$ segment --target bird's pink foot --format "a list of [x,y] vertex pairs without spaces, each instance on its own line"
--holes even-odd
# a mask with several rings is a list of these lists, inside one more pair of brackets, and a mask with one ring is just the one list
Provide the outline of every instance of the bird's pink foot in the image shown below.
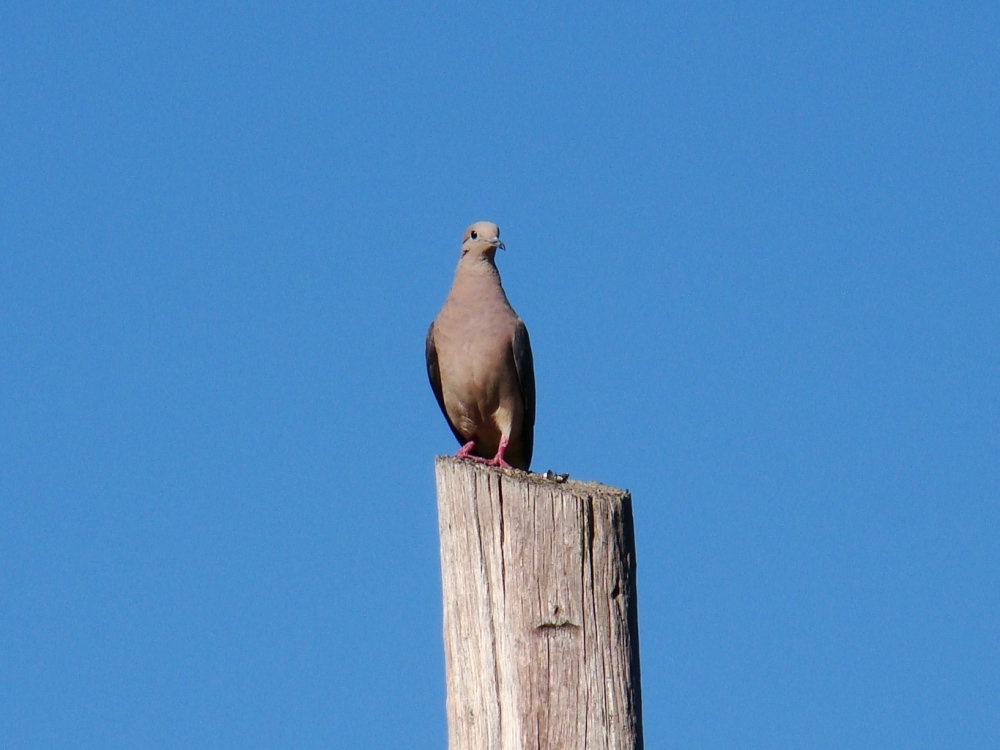
[[500,442],[496,456],[487,462],[489,465],[513,469],[513,467],[505,460],[504,455],[509,443],[508,438],[502,437]]
[[487,460],[479,456],[473,455],[472,451],[475,447],[475,441],[471,440],[461,447],[454,457],[468,459],[478,462],[487,462]]

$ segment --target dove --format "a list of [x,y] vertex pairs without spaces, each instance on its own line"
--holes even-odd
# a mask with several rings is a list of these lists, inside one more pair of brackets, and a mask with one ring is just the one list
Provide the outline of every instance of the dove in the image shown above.
[[455,457],[484,461],[490,465],[529,470],[532,455],[535,414],[535,388],[532,351],[526,327],[508,302],[495,261],[496,249],[505,249],[497,224],[483,221],[471,225],[465,232],[458,264],[450,291],[439,314],[429,327],[426,339],[426,363],[429,380],[440,408],[461,447]]

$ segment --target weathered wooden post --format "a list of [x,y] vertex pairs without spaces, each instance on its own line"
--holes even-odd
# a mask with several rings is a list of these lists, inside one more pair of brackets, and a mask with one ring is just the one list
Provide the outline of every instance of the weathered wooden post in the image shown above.
[[449,750],[642,750],[642,741],[634,537],[630,494],[597,483],[559,482],[541,475],[490,467],[467,460],[437,457],[436,468],[443,589]]

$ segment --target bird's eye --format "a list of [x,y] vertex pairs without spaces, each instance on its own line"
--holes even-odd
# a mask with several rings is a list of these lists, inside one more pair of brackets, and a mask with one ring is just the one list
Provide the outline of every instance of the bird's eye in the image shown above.
[[475,240],[476,239],[478,238],[478,235],[476,231],[472,231],[470,235],[471,239]]

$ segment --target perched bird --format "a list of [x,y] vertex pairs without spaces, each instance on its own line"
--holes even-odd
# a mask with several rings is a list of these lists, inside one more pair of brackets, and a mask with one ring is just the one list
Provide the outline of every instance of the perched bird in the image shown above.
[[452,287],[440,312],[429,328],[426,340],[426,362],[429,380],[439,405],[461,447],[456,456],[486,459],[488,464],[529,470],[532,455],[535,414],[535,389],[532,354],[527,329],[507,300],[495,262],[496,250],[505,248],[499,237],[499,228],[491,222],[477,222],[466,230]]

